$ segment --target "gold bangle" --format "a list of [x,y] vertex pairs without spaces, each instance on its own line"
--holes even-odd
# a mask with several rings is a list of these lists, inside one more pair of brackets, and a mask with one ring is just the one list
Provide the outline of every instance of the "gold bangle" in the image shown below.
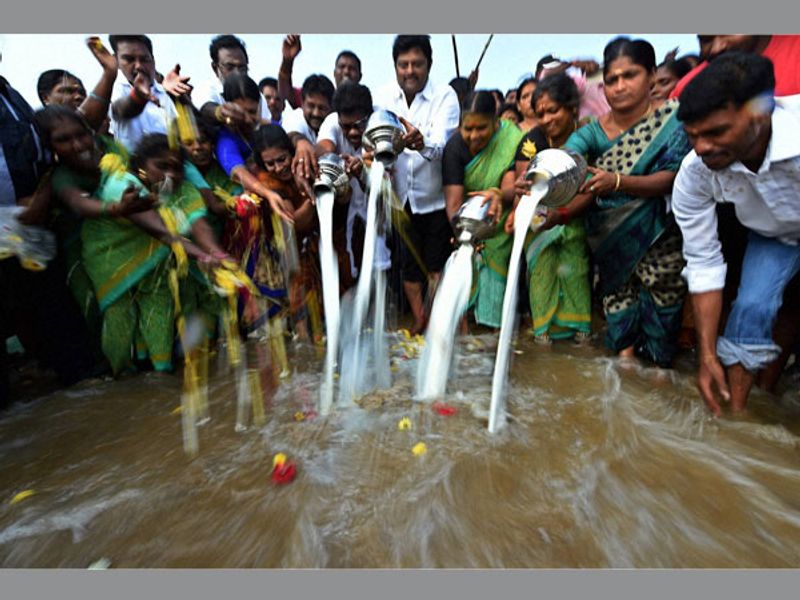
[[221,123],[223,120],[223,118],[221,114],[221,106],[218,105],[215,109],[214,112],[214,116],[217,121]]
[[614,190],[614,192],[620,191],[619,190],[621,182],[621,175],[620,173],[616,173],[616,184]]

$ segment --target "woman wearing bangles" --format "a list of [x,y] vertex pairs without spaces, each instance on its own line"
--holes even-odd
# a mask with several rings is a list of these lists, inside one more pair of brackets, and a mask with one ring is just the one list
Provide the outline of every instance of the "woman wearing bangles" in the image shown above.
[[[497,118],[494,96],[488,91],[472,92],[465,98],[459,130],[448,141],[443,154],[443,181],[447,214],[451,222],[466,196],[484,196],[492,202],[489,212],[497,224],[496,234],[484,241],[482,249],[476,258],[477,270],[470,302],[477,323],[498,329],[501,324],[502,308],[512,244],[512,239],[503,228],[513,196],[513,186],[504,186],[505,192],[500,187],[512,161],[518,144],[523,134],[514,124]],[[513,184],[513,172],[510,176]]]
[[606,344],[621,357],[640,356],[667,368],[675,355],[686,287],[681,275],[684,264],[680,232],[667,208],[667,197],[681,161],[691,148],[677,116],[676,103],[669,102],[657,108],[652,107],[650,94],[656,65],[654,49],[648,42],[621,37],[609,42],[604,51],[604,86],[611,111],[573,133],[563,146],[587,156],[591,176],[574,199],[565,207],[564,216],[573,218],[586,210],[587,239],[600,275],[599,289],[607,322]]
[[258,115],[260,94],[257,84],[248,76],[236,73],[227,77],[223,87],[223,96],[226,102],[234,103],[244,110],[247,116],[243,124],[237,124],[229,117],[222,119],[220,106],[216,110],[217,118],[224,124],[218,135],[215,152],[220,165],[228,176],[234,181],[241,184],[246,191],[257,195],[267,201],[271,209],[288,222],[293,222],[291,210],[279,195],[266,187],[248,170],[247,163],[252,154],[252,137],[260,123]]
[[[528,289],[534,336],[537,343],[548,344],[554,339],[574,338],[576,342],[583,342],[589,339],[591,328],[591,290],[589,280],[589,261],[583,217],[570,218],[566,209],[547,209],[546,220],[533,232],[529,233],[525,248],[528,270]],[[531,184],[522,179],[530,161],[538,152],[547,148],[561,148],[577,127],[580,94],[572,78],[564,73],[549,76],[540,81],[530,102],[540,125],[530,131],[519,144],[515,161],[515,174],[520,188],[527,190]],[[506,221],[506,233],[513,234],[513,216]]]

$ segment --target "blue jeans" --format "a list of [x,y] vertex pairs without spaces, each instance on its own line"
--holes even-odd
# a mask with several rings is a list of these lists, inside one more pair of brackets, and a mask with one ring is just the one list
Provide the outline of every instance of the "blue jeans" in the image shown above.
[[766,237],[750,232],[743,262],[741,279],[737,295],[723,335],[718,339],[717,352],[721,363],[726,366],[741,363],[744,368],[752,372],[759,370],[775,360],[782,350],[772,339],[772,333],[777,314],[782,304],[784,291],[788,283],[800,269],[800,246],[792,246],[775,239]]

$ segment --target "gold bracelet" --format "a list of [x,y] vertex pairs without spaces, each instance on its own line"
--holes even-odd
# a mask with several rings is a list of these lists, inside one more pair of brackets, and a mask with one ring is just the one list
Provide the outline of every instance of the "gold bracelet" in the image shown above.
[[221,123],[223,120],[223,118],[221,114],[221,106],[218,105],[215,109],[214,112],[214,116],[217,121]]
[[616,173],[616,184],[614,190],[614,192],[620,191],[619,190],[621,182],[621,175],[620,173]]

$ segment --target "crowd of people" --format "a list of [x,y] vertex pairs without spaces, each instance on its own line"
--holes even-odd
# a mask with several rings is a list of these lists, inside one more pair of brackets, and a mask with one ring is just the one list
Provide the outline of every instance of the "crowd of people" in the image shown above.
[[412,333],[423,333],[441,274],[453,249],[453,218],[469,196],[484,196],[497,228],[476,252],[469,318],[488,328],[500,327],[517,203],[531,190],[524,171],[539,151],[559,147],[583,154],[589,166],[586,180],[570,203],[538,213],[525,240],[524,312],[536,343],[587,342],[601,321],[607,347],[619,356],[669,368],[681,346],[697,348],[699,390],[710,410],[718,415],[725,400],[735,412],[744,409],[753,384],[772,390],[798,342],[800,245],[800,36],[699,35],[700,55],[658,57],[648,41],[617,36],[604,47],[601,61],[541,57],[533,74],[506,92],[480,89],[478,71],[440,86],[431,82],[432,52],[429,35],[396,35],[392,50],[395,77],[374,91],[361,84],[361,61],[346,49],[333,60],[333,79],[314,73],[295,88],[293,65],[302,48],[300,35],[285,36],[278,76],[251,79],[245,42],[232,35],[214,36],[209,46],[213,76],[195,88],[179,67],[160,73],[150,38],[137,35],[109,35],[110,51],[97,36],[86,41],[102,72],[92,91],[66,69],[41,73],[36,89],[43,107],[36,111],[0,76],[0,207],[21,206],[20,222],[49,228],[56,235],[57,251],[45,270],[31,272],[11,257],[0,261],[0,406],[11,398],[5,340],[15,335],[43,367],[54,369],[63,385],[106,374],[116,376],[142,369],[172,371],[181,349],[175,327],[179,314],[193,316],[211,341],[217,336],[224,302],[213,286],[213,269],[236,268],[247,274],[258,293],[241,299],[238,309],[242,336],[273,318],[286,319],[297,338],[320,337],[319,224],[312,187],[323,153],[342,157],[351,188],[336,198],[332,229],[342,296],[353,290],[360,273],[367,219],[368,175],[374,157],[361,143],[370,115],[377,109],[393,111],[404,127],[403,148],[389,172],[402,226],[379,234],[373,268],[391,272],[394,292],[409,307]]

